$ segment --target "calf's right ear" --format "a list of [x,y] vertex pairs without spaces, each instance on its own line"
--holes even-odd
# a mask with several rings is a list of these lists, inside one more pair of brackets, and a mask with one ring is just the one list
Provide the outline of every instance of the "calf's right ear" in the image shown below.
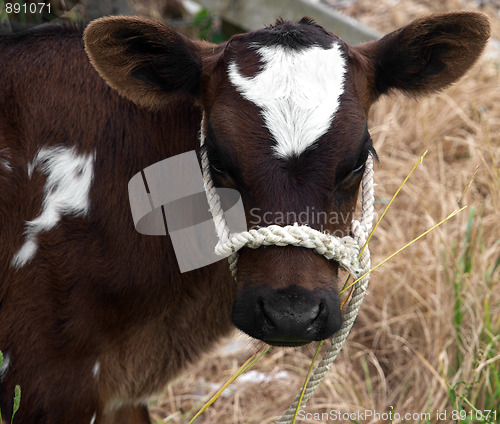
[[187,38],[161,23],[149,19],[129,17],[104,17],[96,20],[89,24],[84,33],[85,48],[92,64],[104,80],[122,95],[139,105],[155,109],[175,98],[186,96],[198,97],[200,93],[200,82],[202,65],[201,54],[197,45]]

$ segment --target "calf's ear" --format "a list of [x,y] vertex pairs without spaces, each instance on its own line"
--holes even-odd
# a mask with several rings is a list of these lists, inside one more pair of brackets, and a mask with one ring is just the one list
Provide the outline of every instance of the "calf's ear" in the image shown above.
[[379,40],[353,48],[361,57],[360,61],[368,78],[368,83],[372,101],[394,89],[416,96],[438,91],[460,78],[475,62],[481,54],[490,35],[490,27],[488,19],[484,14],[471,12],[437,14],[419,19],[385,36]]
[[84,33],[85,48],[92,64],[106,82],[124,96],[140,106],[158,108],[174,98],[185,96],[200,96],[201,55],[198,46],[187,38],[161,23],[149,19],[128,17],[104,17],[96,20],[89,24]]

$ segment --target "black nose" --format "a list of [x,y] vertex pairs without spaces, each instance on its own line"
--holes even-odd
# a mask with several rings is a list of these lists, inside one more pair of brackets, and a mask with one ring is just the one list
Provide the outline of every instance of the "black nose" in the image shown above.
[[339,330],[342,323],[340,312],[338,296],[334,293],[324,289],[308,290],[296,286],[292,286],[284,289],[275,290],[264,287],[256,287],[245,290],[236,300],[233,307],[232,318],[235,325],[249,335],[272,345],[281,346],[297,346],[324,339],[329,337]]

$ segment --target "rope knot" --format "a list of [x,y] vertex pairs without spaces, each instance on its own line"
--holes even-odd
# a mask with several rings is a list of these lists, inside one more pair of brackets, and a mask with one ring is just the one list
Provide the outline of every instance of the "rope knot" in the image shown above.
[[276,245],[279,246],[285,246],[290,245],[312,249],[329,260],[333,260],[339,263],[342,268],[355,275],[359,275],[361,268],[358,258],[360,247],[356,240],[349,236],[339,238],[329,234],[323,233],[308,226],[295,224],[282,227],[283,226],[273,225],[230,235],[225,241],[220,240],[215,249],[216,254],[222,256],[227,256],[238,251],[245,246],[254,249],[264,246]]

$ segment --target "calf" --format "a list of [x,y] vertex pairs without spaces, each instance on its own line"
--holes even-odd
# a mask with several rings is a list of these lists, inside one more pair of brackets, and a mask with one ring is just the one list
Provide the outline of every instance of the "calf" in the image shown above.
[[366,158],[375,152],[367,128],[368,109],[380,96],[399,89],[414,97],[440,90],[462,76],[478,58],[489,36],[489,21],[481,14],[466,12],[434,15],[414,22],[374,42],[352,47],[307,18],[295,23],[280,21],[268,28],[236,36],[221,45],[192,41],[162,24],[141,18],[109,17],[90,23],[82,39],[82,28],[67,26],[48,26],[0,38],[0,310],[0,348],[8,359],[0,371],[0,407],[5,420],[10,417],[14,384],[22,386],[23,398],[16,420],[20,423],[150,423],[145,402],[231,328],[233,323],[250,336],[275,345],[294,346],[330,337],[341,325],[338,294],[338,264],[299,246],[241,249],[237,271],[238,285],[234,284],[225,260],[182,274],[178,268],[170,237],[143,236],[135,231],[128,204],[127,183],[137,173],[157,161],[199,148],[200,123],[204,115],[205,147],[216,186],[239,190],[249,226],[298,223],[340,235],[348,234]]

